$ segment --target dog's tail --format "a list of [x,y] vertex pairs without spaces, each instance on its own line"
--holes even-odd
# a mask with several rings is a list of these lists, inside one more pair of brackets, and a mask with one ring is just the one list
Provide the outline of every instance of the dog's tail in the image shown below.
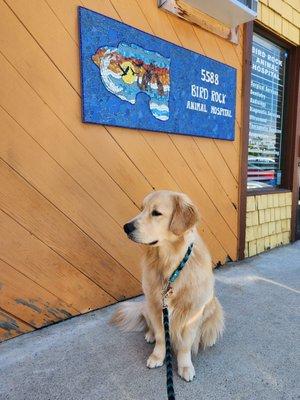
[[117,326],[124,331],[142,331],[146,329],[147,325],[146,321],[146,317],[145,302],[124,302],[121,303],[111,319],[111,323]]
[[213,346],[216,342],[218,338],[222,335],[224,328],[224,315],[223,310],[221,305],[215,296],[204,308],[201,330],[200,345],[204,348]]

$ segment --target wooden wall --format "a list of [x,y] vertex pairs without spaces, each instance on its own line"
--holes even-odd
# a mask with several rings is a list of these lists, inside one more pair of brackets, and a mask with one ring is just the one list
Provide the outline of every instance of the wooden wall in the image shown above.
[[[0,0],[0,216],[0,339],[6,339],[68,317],[107,305],[140,293],[139,247],[130,242],[122,232],[122,224],[136,214],[143,197],[153,189],[168,189],[187,192],[199,206],[203,219],[200,229],[213,255],[214,263],[223,263],[229,258],[235,260],[237,255],[238,217],[238,191],[241,117],[242,44],[237,46],[157,9],[155,0]],[[81,5],[238,68],[237,97],[236,140],[231,142],[83,124],[81,120],[77,5]]]

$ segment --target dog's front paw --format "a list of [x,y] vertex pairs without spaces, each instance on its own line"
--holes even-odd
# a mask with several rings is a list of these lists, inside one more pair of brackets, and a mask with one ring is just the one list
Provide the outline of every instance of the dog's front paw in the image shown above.
[[195,376],[195,370],[193,364],[192,364],[189,366],[182,367],[178,366],[178,373],[180,377],[184,379],[184,380],[188,382],[192,381]]
[[151,344],[155,342],[155,338],[153,332],[149,330],[148,330],[145,335],[145,338],[146,342]]
[[147,362],[147,367],[150,368],[154,368],[162,366],[164,362],[164,359],[152,353],[148,359]]

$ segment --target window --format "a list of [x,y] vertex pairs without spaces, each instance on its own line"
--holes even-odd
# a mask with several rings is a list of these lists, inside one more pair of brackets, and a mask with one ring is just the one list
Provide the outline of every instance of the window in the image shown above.
[[278,45],[258,34],[254,33],[253,37],[252,52],[252,61],[249,124],[248,166],[247,189],[253,189],[260,190],[279,187],[281,185],[282,171],[282,144],[285,136],[283,115],[284,111],[287,53],[286,49]]
[[256,12],[257,10],[257,0],[238,0],[238,1],[251,9]]

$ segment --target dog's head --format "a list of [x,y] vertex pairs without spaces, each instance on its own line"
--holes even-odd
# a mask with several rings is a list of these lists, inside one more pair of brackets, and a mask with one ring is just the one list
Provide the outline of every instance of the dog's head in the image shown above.
[[124,231],[130,239],[138,243],[153,245],[159,246],[166,242],[173,242],[177,240],[185,234],[189,230],[195,226],[199,219],[199,215],[197,210],[186,194],[168,191],[157,191],[151,193],[144,199],[141,213],[124,225]]

